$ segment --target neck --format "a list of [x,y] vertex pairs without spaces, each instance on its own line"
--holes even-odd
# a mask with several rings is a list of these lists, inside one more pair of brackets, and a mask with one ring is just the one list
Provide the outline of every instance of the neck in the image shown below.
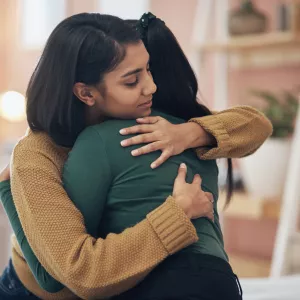
[[92,107],[88,107],[85,113],[87,122],[87,126],[90,126],[98,124],[104,122],[106,118],[104,116],[100,116],[99,113],[97,113],[96,109]]

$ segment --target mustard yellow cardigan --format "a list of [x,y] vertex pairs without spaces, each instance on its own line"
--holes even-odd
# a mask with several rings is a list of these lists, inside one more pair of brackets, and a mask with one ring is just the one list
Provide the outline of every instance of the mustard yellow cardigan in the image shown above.
[[[129,289],[134,286],[140,281],[158,264],[168,256],[195,242],[198,238],[191,222],[177,205],[172,197],[168,198],[165,203],[152,212],[140,223],[118,235],[114,234],[108,235],[106,239],[96,239],[87,234],[82,216],[68,197],[62,186],[61,177],[62,169],[67,157],[69,150],[58,146],[44,133],[31,133],[19,142],[14,151],[13,156],[11,185],[15,205],[23,228],[30,245],[40,262],[51,275],[67,287],[58,293],[52,294],[43,291],[36,282],[25,260],[14,235],[12,237],[12,260],[18,276],[26,288],[42,299],[76,299],[80,297],[84,299],[99,299],[114,295]],[[203,159],[214,159],[222,157],[241,157],[253,153],[270,136],[272,129],[270,122],[258,111],[250,107],[237,107],[208,116],[191,120],[196,122],[215,137],[218,145],[214,148],[201,148],[197,149],[198,156]]]

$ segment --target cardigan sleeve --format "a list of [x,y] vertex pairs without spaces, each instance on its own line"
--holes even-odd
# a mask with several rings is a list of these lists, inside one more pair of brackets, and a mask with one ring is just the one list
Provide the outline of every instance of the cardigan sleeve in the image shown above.
[[248,106],[238,106],[222,111],[213,113],[213,115],[191,119],[190,122],[194,122],[200,125],[208,132],[213,135],[217,143],[216,147],[200,147],[196,149],[199,158],[204,159],[233,158],[239,158],[244,157],[253,153],[259,148],[272,133],[273,128],[271,123],[260,111]]
[[27,261],[32,273],[40,286],[46,291],[50,293],[55,293],[63,289],[64,287],[61,283],[57,281],[49,274],[46,271],[37,259],[32,250],[25,235],[16,210],[12,197],[10,185],[10,180],[6,181],[0,182],[0,198],[5,211],[18,241],[18,243],[23,253],[25,253]]
[[13,156],[12,175],[11,180],[13,199],[23,230],[32,249],[37,258],[51,276],[66,286],[76,294],[85,299],[100,297],[107,297],[118,294],[131,288],[144,278],[153,268],[169,255],[182,249],[198,240],[195,229],[190,221],[171,196],[166,202],[149,214],[143,221],[119,234],[110,234],[104,239],[96,239],[87,233],[82,215],[69,198],[64,189],[61,180],[61,173],[56,163],[57,153],[41,148],[37,140],[24,147],[16,145]]

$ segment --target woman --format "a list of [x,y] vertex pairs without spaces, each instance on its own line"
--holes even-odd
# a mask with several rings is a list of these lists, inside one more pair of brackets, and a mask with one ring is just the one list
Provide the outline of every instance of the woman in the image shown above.
[[[40,133],[31,133],[19,144],[14,153],[13,176],[12,180],[15,203],[26,235],[35,253],[50,274],[84,298],[92,297],[94,290],[106,288],[105,292],[115,286],[123,285],[119,290],[126,290],[132,286],[168,255],[191,243],[191,239],[187,242],[174,248],[167,244],[158,230],[149,218],[132,228],[119,235],[111,235],[104,240],[100,239],[96,240],[86,234],[81,215],[74,207],[66,195],[60,183],[60,177],[62,166],[67,154],[68,150],[58,146],[48,137],[46,133],[65,145],[70,141],[74,140],[74,136],[60,129],[68,128],[69,118],[57,114],[57,126],[46,122],[49,112],[52,112],[47,101],[43,103],[47,94],[42,79],[37,76],[40,67],[49,58],[44,51],[44,62],[39,64],[35,76],[42,83],[38,86],[40,91],[34,90],[38,95],[44,95],[35,99],[40,99],[40,107],[31,106],[32,111],[37,110],[33,116],[39,116],[40,120],[34,120],[36,125],[42,120],[49,126]],[[16,243],[15,242],[13,262],[19,277],[26,286],[37,295],[46,299],[74,297],[71,293],[64,291],[54,295],[42,291],[38,287],[28,268]],[[230,139],[229,135],[224,136],[220,120],[224,121],[222,115],[220,115],[203,120],[203,126],[212,131],[218,126],[222,134],[216,134],[216,138],[219,142],[219,146],[226,145],[225,151],[234,150],[241,147],[227,143]],[[185,140],[191,140],[185,144],[195,146],[201,146],[203,130],[198,131],[194,124],[186,124],[187,126],[176,127],[176,135],[180,136]],[[258,114],[250,109],[246,109],[249,119],[256,119],[251,125],[258,124],[265,128],[266,138],[270,130],[266,121]],[[117,273],[113,273],[108,266],[111,261],[118,264],[118,257],[130,259],[126,269],[120,269]],[[137,266],[141,257],[147,261],[147,265],[142,267],[134,278],[130,273],[130,265]],[[29,199],[36,199],[36,195],[40,199],[47,199],[37,211],[35,203]],[[174,215],[182,216],[169,201],[163,206],[169,210],[175,209]],[[237,155],[247,154],[257,148],[262,141],[253,141],[253,148]],[[96,265],[102,272],[96,270],[96,274],[89,274],[87,266]],[[190,227],[184,222],[177,218],[171,226],[181,224],[190,232]],[[50,224],[53,220],[44,221],[46,216],[52,213],[56,214],[55,222]],[[216,156],[222,155],[222,147],[214,147],[212,150]],[[71,47],[72,43],[68,40],[68,49],[78,49],[77,44]],[[94,276],[93,283],[86,287],[90,275]],[[140,247],[141,243],[145,245],[144,249],[136,253],[134,249]],[[242,113],[228,112],[231,120],[231,113],[241,117]],[[83,15],[81,25],[86,22],[87,15]],[[59,95],[59,81],[55,91],[56,96]],[[68,104],[62,100],[61,104],[68,110]],[[66,67],[69,76],[72,66],[68,65]],[[22,187],[21,191],[17,188],[19,179]],[[24,153],[29,156],[24,165]],[[77,131],[80,124],[76,122],[74,126]],[[53,232],[49,240],[46,233]],[[105,22],[111,29],[111,25],[106,18]],[[143,251],[147,252],[151,250],[152,254],[148,256]],[[34,227],[38,228],[38,232],[32,233]],[[217,121],[210,126],[212,118]],[[198,133],[190,135],[191,129]],[[43,181],[40,177],[47,178],[47,182]],[[30,190],[22,190],[30,185]],[[50,99],[57,100],[52,94]],[[56,253],[59,247],[62,252]],[[235,131],[231,128],[231,133],[235,134]],[[62,127],[62,122],[68,123]],[[24,177],[27,181],[24,187]],[[50,39],[48,45],[54,41]],[[84,257],[83,261],[77,258]],[[74,105],[75,101],[68,103]],[[73,115],[69,114],[72,121]],[[121,27],[124,31],[124,23]],[[65,249],[60,247],[66,245]],[[76,23],[77,28],[81,27]],[[92,245],[96,246],[91,250]],[[23,161],[21,166],[19,161]],[[33,226],[30,231],[29,226]],[[121,242],[123,246],[119,248]],[[66,261],[65,257],[70,257]],[[100,243],[103,247],[99,248]],[[34,191],[34,195],[30,194]]]
[[[119,97],[115,83],[121,77],[131,63],[136,64],[135,68],[141,70],[141,74],[132,76],[129,82],[135,83],[136,90],[139,91],[138,81],[141,87],[147,75],[147,64],[149,59],[142,44],[126,46],[126,55],[118,68],[106,75],[100,85],[105,91],[104,95],[97,95],[89,85],[76,85],[75,92],[78,98],[84,102],[88,100],[83,90],[89,89],[97,106],[99,116],[103,115],[103,110],[111,116],[112,111],[116,120],[110,120],[98,125],[90,127],[80,134],[69,156],[63,172],[63,181],[69,196],[82,213],[88,232],[95,236],[105,237],[108,233],[118,233],[142,220],[146,214],[161,204],[161,198],[169,195],[172,190],[173,174],[180,162],[184,162],[189,165],[188,180],[201,185],[200,178],[196,174],[202,174],[202,189],[213,194],[216,203],[218,196],[218,171],[215,161],[197,161],[193,151],[186,151],[179,155],[173,157],[160,168],[153,172],[149,167],[150,162],[157,157],[157,153],[151,153],[138,159],[130,157],[131,148],[125,150],[118,146],[121,141],[121,137],[115,134],[121,129],[133,125],[133,121],[123,120],[126,113],[126,118],[136,118],[137,114],[141,114],[140,110],[151,113],[151,101],[149,105],[147,99],[142,100],[138,97],[130,97],[130,101],[125,97],[120,101],[115,101]],[[241,299],[235,276],[231,270],[225,250],[216,205],[215,208],[215,224],[205,218],[200,218],[194,222],[200,240],[164,262],[145,278],[141,284],[118,298],[124,299],[188,299],[192,297],[199,299]],[[196,103],[196,93],[191,89],[193,74],[192,69],[187,68],[178,55],[174,65],[173,51],[180,49],[179,45],[173,46],[167,38],[169,32],[151,15],[151,19],[145,14],[141,19],[148,24],[142,30],[146,30],[152,25],[161,32],[156,34],[158,46],[167,50],[159,55],[165,66],[171,64],[176,75],[181,70],[183,79],[179,82],[178,89],[190,90],[184,102],[185,110],[176,112],[181,118],[176,117],[157,111],[154,114],[165,118],[173,124],[182,124],[185,118],[192,118],[187,112],[205,115],[208,111]],[[104,110],[106,101],[110,101],[110,111]],[[164,98],[160,98],[156,103],[159,109]],[[182,101],[173,97],[173,102],[178,101],[176,108]],[[157,63],[154,57],[151,62],[151,67]],[[218,288],[210,289],[218,282]]]

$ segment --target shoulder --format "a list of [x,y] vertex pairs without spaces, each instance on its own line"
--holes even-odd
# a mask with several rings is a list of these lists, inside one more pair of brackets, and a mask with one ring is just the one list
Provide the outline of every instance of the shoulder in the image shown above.
[[153,110],[151,114],[151,116],[159,116],[165,119],[171,123],[176,124],[186,123],[184,122],[186,121],[182,119],[171,115],[166,113],[155,110]]
[[27,135],[20,140],[16,145],[13,152],[13,161],[14,167],[19,167],[20,163],[22,165],[38,163],[39,164],[43,164],[44,161],[52,161],[56,165],[61,165],[66,158],[69,151],[69,149],[58,146],[54,142],[46,133],[42,132],[36,132],[28,131]]
[[136,121],[134,120],[125,120],[113,119],[111,120],[107,120],[99,124],[87,127],[79,136],[76,142],[76,143],[80,141],[80,142],[85,141],[85,142],[92,141],[96,142],[95,139],[101,141],[101,140],[114,139],[122,138],[122,137],[119,133],[120,130],[124,128],[132,126],[137,125]]
[[92,128],[100,134],[100,135],[106,132],[117,132],[121,129],[127,127],[133,126],[137,124],[136,120],[130,119],[123,120],[119,119],[112,119],[110,120],[106,120],[106,121],[91,127]]

